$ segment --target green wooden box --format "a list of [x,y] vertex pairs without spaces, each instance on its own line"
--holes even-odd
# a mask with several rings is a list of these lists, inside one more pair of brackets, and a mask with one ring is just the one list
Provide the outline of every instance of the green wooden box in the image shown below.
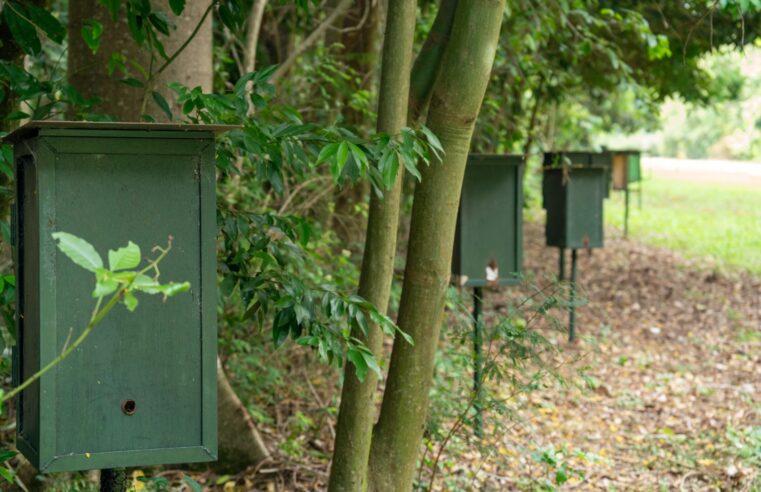
[[543,189],[544,205],[547,213],[546,228],[546,245],[572,249],[591,248],[603,248],[603,215],[604,187],[600,184],[605,182],[606,177],[604,166],[584,166],[557,168],[545,168],[543,174]]
[[597,166],[604,168],[604,180],[601,182],[604,198],[608,198],[611,186],[613,161],[611,152],[565,152],[549,152],[544,154],[544,167],[579,166],[585,167],[592,166]]
[[214,132],[226,128],[198,126],[37,122],[19,129],[6,139],[14,144],[16,191],[13,231],[17,287],[17,344],[14,348],[14,381],[23,381],[62,352],[65,344],[79,335],[93,309],[94,275],[78,266],[58,251],[51,234],[57,231],[69,232],[90,241],[102,256],[132,240],[148,255],[154,245],[165,245],[169,235],[173,235],[173,249],[160,266],[162,280],[189,281],[192,289],[163,303],[160,296],[139,296],[139,307],[132,314],[119,304],[95,329],[81,347],[17,397],[17,447],[41,471],[66,471],[216,460],[217,451],[215,189]]
[[[514,155],[485,155],[471,154],[468,159],[463,184],[457,223],[452,269],[455,280],[459,285],[477,287],[495,284],[504,285],[518,284],[522,265],[523,157]],[[492,268],[496,264],[496,278],[487,280],[487,267]]]

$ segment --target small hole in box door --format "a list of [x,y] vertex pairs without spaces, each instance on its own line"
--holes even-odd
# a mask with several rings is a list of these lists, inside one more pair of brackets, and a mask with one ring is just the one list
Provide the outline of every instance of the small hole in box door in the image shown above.
[[131,399],[127,399],[122,402],[121,406],[122,412],[126,415],[130,416],[135,414],[136,410],[137,410],[135,401]]

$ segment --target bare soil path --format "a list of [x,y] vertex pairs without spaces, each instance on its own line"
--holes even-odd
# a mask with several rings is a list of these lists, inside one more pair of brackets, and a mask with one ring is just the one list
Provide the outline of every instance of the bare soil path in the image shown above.
[[[578,330],[582,339],[576,346],[569,346],[557,336],[566,353],[579,355],[587,373],[587,387],[553,385],[532,394],[517,405],[520,424],[504,435],[494,437],[504,458],[491,459],[482,468],[480,490],[542,489],[542,483],[564,490],[759,490],[761,470],[761,280],[744,274],[725,275],[698,261],[689,261],[672,252],[618,239],[607,239],[605,249],[579,255],[579,285],[590,304],[578,309]],[[557,272],[557,249],[545,248],[542,225],[530,224],[526,226],[525,269],[539,278],[549,278]],[[505,293],[491,293],[485,304],[497,302]]]

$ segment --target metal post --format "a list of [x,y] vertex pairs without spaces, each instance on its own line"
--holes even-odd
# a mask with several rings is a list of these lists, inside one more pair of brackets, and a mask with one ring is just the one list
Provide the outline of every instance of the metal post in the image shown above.
[[625,190],[625,200],[624,223],[624,238],[628,238],[628,232],[629,212],[629,201],[630,203],[629,197],[630,193],[628,184]]
[[558,280],[562,282],[565,278],[565,248],[561,247],[559,249],[559,271]]
[[483,370],[482,351],[482,334],[481,325],[482,303],[482,287],[474,287],[473,292],[473,307],[474,331],[473,336],[474,358],[474,369],[473,373],[474,383],[474,408],[476,412],[474,424],[476,436],[480,438],[483,436],[482,396],[482,374]]
[[577,250],[572,248],[571,265],[570,299],[569,328],[569,342],[575,342],[575,314],[576,290],[577,268]]
[[116,469],[105,469],[101,470],[100,479],[100,492],[127,492],[128,488],[128,481],[126,471],[123,467]]

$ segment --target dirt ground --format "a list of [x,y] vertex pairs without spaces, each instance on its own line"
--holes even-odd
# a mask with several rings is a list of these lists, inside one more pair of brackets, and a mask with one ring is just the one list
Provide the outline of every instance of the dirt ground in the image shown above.
[[[518,406],[518,424],[501,436],[489,436],[505,459],[488,458],[480,466],[474,488],[487,490],[542,489],[542,483],[566,490],[759,490],[761,469],[761,280],[739,273],[727,274],[715,271],[712,265],[687,260],[674,253],[609,236],[604,249],[579,255],[579,286],[590,303],[578,309],[579,342],[573,346],[560,342],[566,355],[574,354],[581,359],[565,369],[570,373],[586,365],[587,387],[553,385],[528,395]],[[557,272],[558,249],[545,248],[542,225],[530,224],[526,226],[525,270],[539,278],[549,278]],[[486,304],[498,302],[503,293],[492,293]]]

